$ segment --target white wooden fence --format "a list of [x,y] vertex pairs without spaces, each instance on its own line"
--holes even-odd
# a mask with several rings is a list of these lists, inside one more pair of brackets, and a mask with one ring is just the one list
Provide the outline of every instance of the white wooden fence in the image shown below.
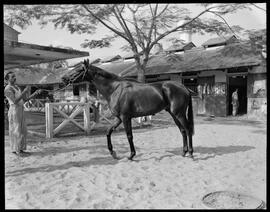
[[49,101],[46,99],[32,99],[24,103],[24,107],[25,111],[31,111],[40,112],[44,112],[45,110],[45,103]]
[[[91,103],[70,102],[67,102],[63,103],[46,103],[45,106],[46,128],[46,138],[51,138],[61,131],[69,122],[73,123],[75,125],[84,131],[85,131],[87,135],[91,130],[92,127],[90,123],[90,108],[93,108],[91,104]],[[64,119],[62,123],[60,124],[54,129],[54,112],[55,112],[61,115]],[[75,120],[75,117],[81,113],[83,113],[83,115],[84,125],[82,126],[79,122]],[[67,108],[72,108],[72,111],[68,110],[68,111],[64,109]]]
[[[67,124],[71,123],[75,125],[87,134],[93,129],[98,122],[104,121],[110,124],[113,122],[108,118],[108,111],[109,111],[107,103],[100,101],[98,101],[96,105],[98,109],[94,108],[93,104],[89,102],[88,103],[78,102],[64,102],[44,103],[38,99],[37,100],[24,105],[26,108],[32,111],[38,111],[45,112],[46,130],[45,134],[46,138],[52,138],[62,130]],[[58,121],[60,116],[64,120],[56,127],[53,125],[57,123],[54,121],[57,117]],[[83,126],[79,121],[79,119],[74,119],[79,115],[83,115]],[[94,115],[94,119],[90,122],[90,107],[92,110]],[[142,123],[139,119],[137,123]]]

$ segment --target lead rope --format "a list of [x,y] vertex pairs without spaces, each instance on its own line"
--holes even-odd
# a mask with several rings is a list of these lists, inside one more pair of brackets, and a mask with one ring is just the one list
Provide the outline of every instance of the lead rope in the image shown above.
[[[42,89],[39,90],[46,91],[49,93],[53,93],[58,92],[65,89],[72,84],[73,84],[74,81],[83,74],[83,78],[84,78],[87,70],[84,65],[83,63],[84,68],[83,66],[84,71],[79,74],[74,80],[73,78],[73,81],[67,85],[65,87],[54,90]],[[37,86],[33,86],[36,87],[37,89]]]

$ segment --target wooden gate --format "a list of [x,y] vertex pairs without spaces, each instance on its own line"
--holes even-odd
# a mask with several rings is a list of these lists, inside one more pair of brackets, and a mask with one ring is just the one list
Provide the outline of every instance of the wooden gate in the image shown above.
[[[72,123],[84,131],[88,134],[91,130],[92,126],[90,124],[90,108],[92,108],[91,104],[90,103],[70,102],[66,102],[64,103],[46,103],[45,106],[46,129],[46,138],[51,138],[58,133],[70,122]],[[54,121],[54,112],[60,114],[64,119],[64,121],[54,129],[54,125],[53,127]],[[75,117],[81,113],[83,113],[84,126],[82,126],[79,122],[75,120]],[[68,110],[61,110],[64,108],[72,108],[72,111]]]
[[24,107],[25,111],[29,111],[44,112],[45,108],[45,103],[48,101],[45,99],[32,99],[24,103]]

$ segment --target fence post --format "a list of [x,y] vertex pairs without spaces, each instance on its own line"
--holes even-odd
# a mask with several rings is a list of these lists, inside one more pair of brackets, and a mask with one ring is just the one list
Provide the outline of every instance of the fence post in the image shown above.
[[52,138],[53,136],[53,105],[50,103],[45,103],[45,110],[46,126],[46,138]]
[[89,134],[91,129],[90,126],[91,128],[90,123],[90,103],[85,103],[83,107],[84,119],[84,128],[86,133]]

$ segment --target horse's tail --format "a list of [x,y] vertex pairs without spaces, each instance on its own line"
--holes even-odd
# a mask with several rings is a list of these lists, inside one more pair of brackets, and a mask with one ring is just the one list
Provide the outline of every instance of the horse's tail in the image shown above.
[[189,98],[188,113],[188,118],[189,126],[189,130],[192,135],[194,135],[195,131],[194,130],[194,120],[193,113],[192,100],[192,96],[193,95],[189,94]]

